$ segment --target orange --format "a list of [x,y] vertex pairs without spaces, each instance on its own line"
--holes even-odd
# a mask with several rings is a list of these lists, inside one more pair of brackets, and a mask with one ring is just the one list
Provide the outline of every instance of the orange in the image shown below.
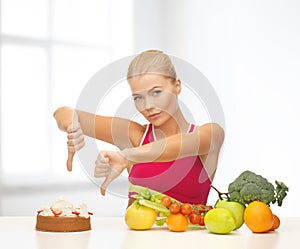
[[257,233],[261,233],[269,231],[272,227],[274,222],[273,214],[269,206],[263,202],[257,201],[252,201],[246,208],[244,214],[244,221],[246,225],[252,232]]
[[274,221],[273,225],[270,230],[271,231],[273,231],[277,229],[280,225],[280,220],[278,216],[274,215],[273,217]]
[[167,219],[167,225],[170,231],[177,232],[182,232],[186,230],[188,225],[188,220],[185,215],[184,215],[180,213],[175,213],[177,214],[171,214]]

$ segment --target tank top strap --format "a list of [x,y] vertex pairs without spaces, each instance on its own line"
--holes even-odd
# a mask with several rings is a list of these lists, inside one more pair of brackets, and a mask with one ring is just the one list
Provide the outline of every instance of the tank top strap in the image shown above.
[[188,133],[190,133],[194,132],[196,126],[194,124],[190,124],[188,131]]
[[[150,123],[146,125],[146,129],[141,140],[140,145],[141,146],[151,142],[155,141],[155,136],[153,130],[153,125]],[[194,132],[196,126],[194,126],[196,125],[191,123],[189,126],[188,131],[188,133],[190,133]]]
[[147,124],[146,129],[140,143],[140,146],[147,144],[154,141],[153,131],[153,127],[151,123],[149,124]]

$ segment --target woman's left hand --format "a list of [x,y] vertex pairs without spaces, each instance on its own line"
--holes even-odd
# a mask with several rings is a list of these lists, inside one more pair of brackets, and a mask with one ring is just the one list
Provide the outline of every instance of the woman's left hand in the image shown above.
[[100,152],[95,163],[94,175],[96,178],[105,177],[105,179],[100,187],[102,196],[103,195],[105,195],[106,189],[111,182],[121,174],[123,170],[131,166],[132,162],[126,159],[120,152],[114,151],[100,151]]

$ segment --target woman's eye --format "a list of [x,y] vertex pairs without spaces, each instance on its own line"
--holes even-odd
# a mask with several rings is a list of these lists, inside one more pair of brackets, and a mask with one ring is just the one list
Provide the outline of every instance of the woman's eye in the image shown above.
[[135,101],[138,101],[142,99],[142,97],[140,96],[137,96],[133,97],[134,102]]
[[156,90],[153,92],[153,96],[155,96],[159,95],[162,91],[160,90]]

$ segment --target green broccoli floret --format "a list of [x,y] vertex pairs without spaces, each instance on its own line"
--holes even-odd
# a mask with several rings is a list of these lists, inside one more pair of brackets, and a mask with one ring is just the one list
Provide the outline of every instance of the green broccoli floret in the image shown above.
[[276,185],[277,185],[275,190],[276,194],[276,198],[278,202],[278,205],[281,206],[282,204],[283,199],[284,199],[287,194],[288,188],[283,182],[275,181]]
[[265,178],[250,171],[245,171],[231,183],[229,184],[228,191],[230,201],[236,201],[242,203],[244,205],[256,200],[261,201],[267,204],[274,203],[277,201],[278,205],[281,206],[283,198],[288,194],[285,193],[289,190],[284,183],[276,181],[277,186],[275,191],[274,186]]

